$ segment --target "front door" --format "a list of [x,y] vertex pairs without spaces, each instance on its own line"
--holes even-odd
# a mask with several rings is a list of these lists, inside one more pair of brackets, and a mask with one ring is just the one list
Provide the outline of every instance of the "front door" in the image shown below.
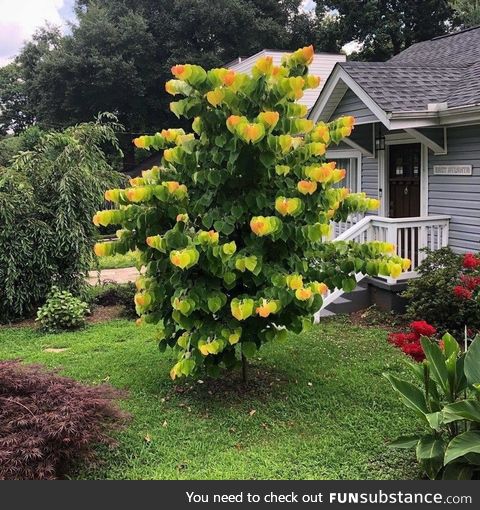
[[394,218],[407,217],[416,217],[420,216],[420,181],[421,159],[421,144],[404,144],[390,146],[389,167],[389,216]]

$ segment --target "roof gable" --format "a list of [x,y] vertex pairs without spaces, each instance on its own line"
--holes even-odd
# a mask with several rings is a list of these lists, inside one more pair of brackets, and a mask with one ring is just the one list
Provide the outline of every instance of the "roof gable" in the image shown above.
[[[299,102],[307,106],[308,109],[311,109],[315,103],[322,89],[323,85],[327,79],[337,62],[345,62],[346,56],[342,54],[326,53],[315,53],[313,61],[309,68],[309,72],[314,75],[319,76],[321,80],[321,84],[318,88],[305,90],[304,95]],[[239,72],[249,73],[257,60],[263,56],[271,56],[275,65],[280,65],[282,56],[287,52],[285,51],[265,49],[250,57],[240,59],[227,64],[229,68]]]

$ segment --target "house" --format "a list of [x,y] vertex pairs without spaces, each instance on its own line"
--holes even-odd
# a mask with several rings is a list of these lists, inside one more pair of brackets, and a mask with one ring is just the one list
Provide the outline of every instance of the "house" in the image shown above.
[[[298,101],[306,105],[309,110],[313,107],[323,86],[337,63],[342,63],[346,61],[346,57],[344,54],[328,53],[319,52],[315,54],[313,61],[309,68],[309,72],[315,76],[319,76],[321,80],[320,85],[317,89],[310,89],[306,90],[304,96]],[[240,57],[224,66],[238,72],[250,73],[253,66],[258,59],[262,57],[268,56],[272,57],[273,65],[280,65],[282,57],[288,51],[280,50],[276,50],[264,49],[259,52],[249,57]]]
[[[391,241],[396,245],[398,254],[412,259],[412,268],[403,278],[414,277],[418,266],[424,256],[420,250],[425,247],[436,249],[448,245],[459,253],[480,250],[480,26],[415,44],[386,62],[339,62],[335,66],[308,116],[315,121],[329,121],[345,114],[356,116],[356,127],[350,138],[328,152],[327,157],[340,161],[347,169],[349,186],[355,191],[365,191],[369,196],[381,199],[381,207],[376,215],[350,218],[347,222],[335,225],[336,239],[371,240],[375,239]],[[398,283],[387,279],[382,285],[384,289],[398,289]],[[326,303],[335,300],[333,295]]]

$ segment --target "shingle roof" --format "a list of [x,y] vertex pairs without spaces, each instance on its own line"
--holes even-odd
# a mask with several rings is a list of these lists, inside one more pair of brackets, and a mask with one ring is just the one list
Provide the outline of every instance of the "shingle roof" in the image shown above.
[[409,64],[409,65],[433,67],[443,67],[447,61],[449,67],[466,67],[473,63],[480,61],[480,26],[476,26],[462,31],[415,44],[394,57],[389,61],[396,65]]
[[438,103],[447,102],[448,108],[480,104],[480,26],[476,28],[415,44],[387,62],[380,63],[370,62],[348,62],[339,64],[370,96],[385,112],[413,111],[426,110],[429,103]]

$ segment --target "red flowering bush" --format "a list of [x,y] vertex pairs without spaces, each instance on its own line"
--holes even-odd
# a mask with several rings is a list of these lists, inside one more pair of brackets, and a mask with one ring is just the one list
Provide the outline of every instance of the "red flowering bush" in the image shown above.
[[388,338],[389,342],[402,350],[406,354],[410,356],[417,361],[420,362],[426,358],[420,341],[421,337],[432,337],[437,333],[437,329],[425,321],[414,321],[409,326],[412,331],[405,333],[391,333]]
[[419,277],[409,280],[407,289],[403,296],[408,300],[407,311],[407,317],[411,320],[423,319],[437,328],[441,335],[448,332],[462,339],[465,331],[465,325],[472,330],[473,337],[476,331],[480,331],[480,254],[457,254],[447,247],[434,251],[427,251],[427,255],[419,268]]
[[463,263],[463,267],[467,269],[476,269],[480,267],[480,260],[477,256],[472,253],[466,253],[464,256]]

